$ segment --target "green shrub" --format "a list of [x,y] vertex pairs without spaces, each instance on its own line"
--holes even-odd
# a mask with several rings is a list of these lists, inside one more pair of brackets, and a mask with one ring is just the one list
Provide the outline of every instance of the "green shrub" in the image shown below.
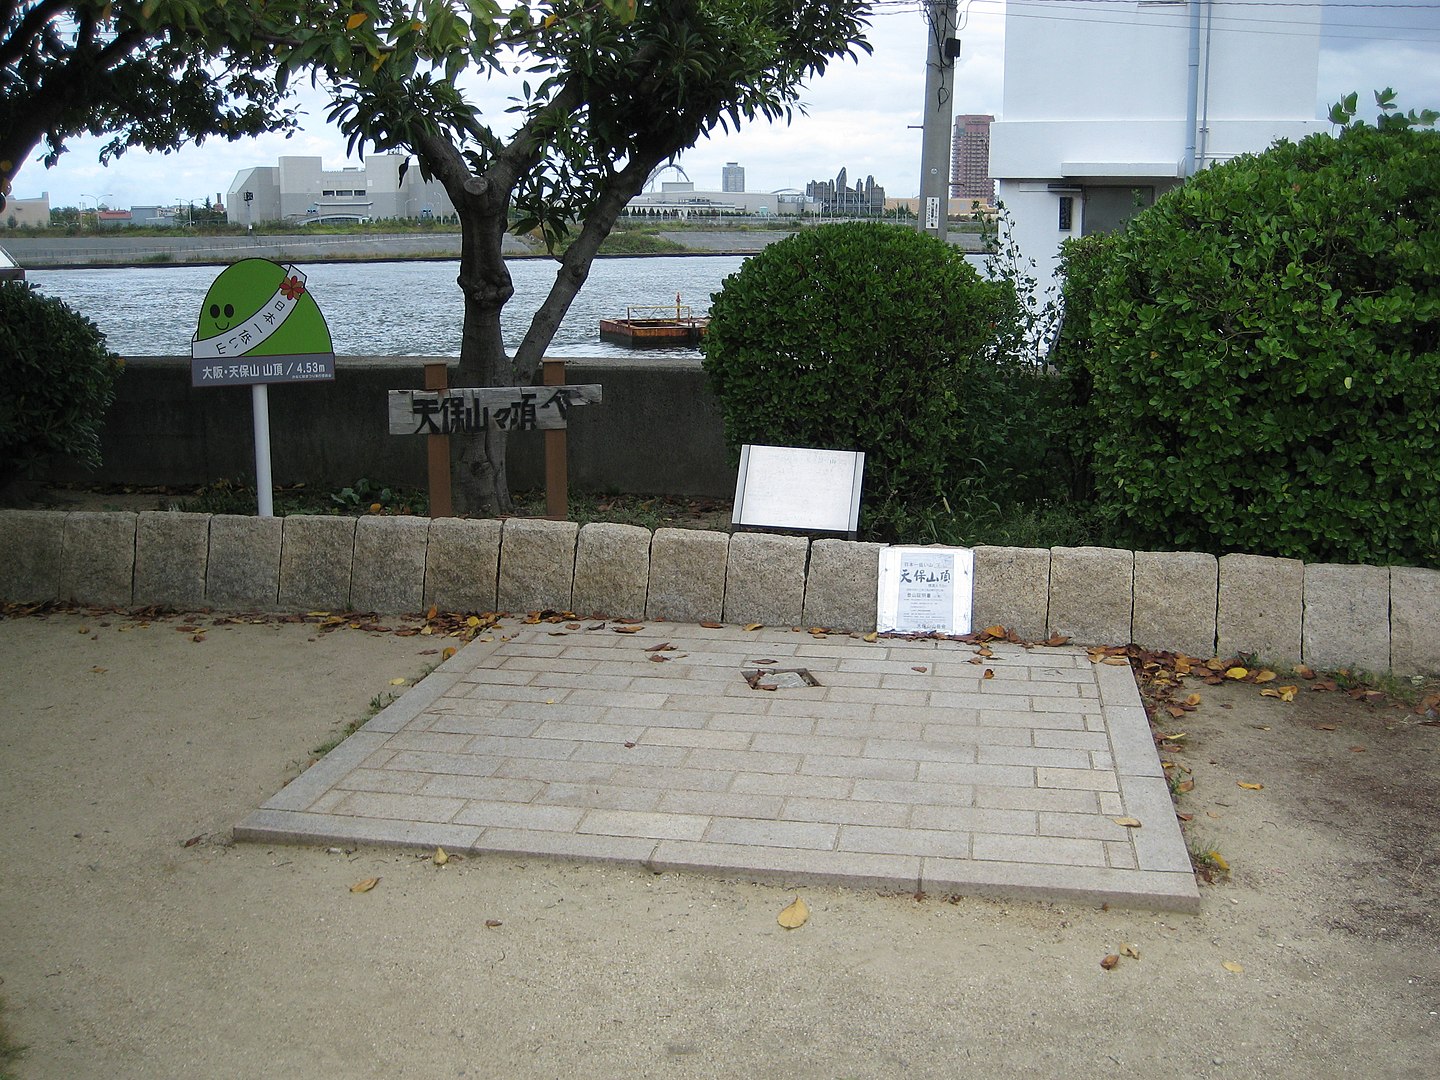
[[1055,435],[1053,453],[1058,486],[1066,498],[1088,506],[1093,500],[1093,448],[1097,433],[1092,408],[1093,381],[1088,364],[1095,347],[1092,319],[1095,308],[1095,291],[1118,238],[1116,234],[1098,234],[1066,240],[1061,246],[1060,262],[1062,315],[1049,359],[1052,377],[1049,386]]
[[1038,394],[1038,368],[997,343],[1016,334],[1014,296],[1007,287],[984,281],[955,248],[907,228],[854,222],[806,229],[753,255],[714,297],[703,362],[722,412],[726,435],[733,452],[744,443],[865,451],[862,531],[885,540],[903,536],[910,515],[970,503],[987,507],[1018,497],[1035,471],[1032,405]]
[[1098,497],[1108,517],[1133,545],[1263,553],[1322,561],[1440,564],[1440,229],[1440,133],[1356,127],[1245,156],[1202,173],[1134,219],[1109,252],[1095,289],[1090,369],[1098,434],[1094,462]]
[[39,295],[26,282],[0,282],[0,487],[20,475],[30,475],[44,460],[66,455],[93,467],[100,463],[99,432],[122,366],[119,357],[107,349],[104,336],[92,322],[55,299]]

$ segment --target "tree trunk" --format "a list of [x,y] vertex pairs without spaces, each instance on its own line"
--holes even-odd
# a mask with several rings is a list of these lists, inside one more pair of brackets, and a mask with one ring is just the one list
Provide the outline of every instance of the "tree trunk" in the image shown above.
[[[457,280],[465,300],[458,385],[473,387],[507,386],[516,383],[516,374],[504,344],[500,315],[515,290],[503,257],[503,244],[506,228],[506,193],[497,191],[482,178],[472,177],[463,183],[458,198],[451,194],[462,223],[461,267]],[[456,512],[492,516],[509,513],[512,507],[505,467],[506,431],[489,428],[472,438],[454,438],[454,499]]]

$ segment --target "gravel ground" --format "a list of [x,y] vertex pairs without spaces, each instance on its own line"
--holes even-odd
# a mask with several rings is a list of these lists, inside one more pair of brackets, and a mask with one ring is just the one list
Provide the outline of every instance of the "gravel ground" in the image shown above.
[[138,618],[112,612],[69,612],[0,620],[0,976],[8,1026],[27,1051],[13,1067],[16,1078],[375,1077],[755,1077],[1015,1076],[1433,1077],[1440,1035],[1435,822],[1440,730],[1403,711],[1303,689],[1292,703],[1260,697],[1254,685],[1206,686],[1175,759],[1196,783],[1180,803],[1194,844],[1221,852],[1232,874],[1205,887],[1199,916],[806,887],[809,922],[791,931],[776,924],[795,891],[720,877],[652,874],[638,867],[484,857],[435,864],[427,851],[234,845],[229,827],[307,764],[314,749],[435,662],[436,640],[275,619],[218,627],[209,615]]

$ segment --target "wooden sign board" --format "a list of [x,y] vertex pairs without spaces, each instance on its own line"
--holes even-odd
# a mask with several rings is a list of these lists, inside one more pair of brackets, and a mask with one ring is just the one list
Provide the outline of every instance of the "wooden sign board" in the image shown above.
[[732,517],[732,525],[854,534],[857,529],[865,453],[857,451],[838,451],[756,445],[743,445]]
[[877,629],[882,632],[967,634],[971,632],[974,554],[972,549],[952,547],[899,547],[881,549],[877,604]]
[[389,432],[400,435],[429,434],[476,434],[490,427],[504,431],[565,429],[569,408],[602,402],[602,387],[597,384],[587,385],[502,387],[498,388],[456,388],[445,390],[390,390],[388,404]]

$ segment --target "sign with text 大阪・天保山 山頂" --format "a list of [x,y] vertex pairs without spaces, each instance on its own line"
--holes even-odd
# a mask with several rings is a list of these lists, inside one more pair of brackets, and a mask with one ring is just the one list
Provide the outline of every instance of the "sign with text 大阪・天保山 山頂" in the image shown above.
[[335,370],[333,348],[328,327],[316,303],[305,286],[306,275],[293,266],[284,266],[262,259],[246,259],[222,270],[206,294],[192,343],[192,385],[197,387],[333,380]]

